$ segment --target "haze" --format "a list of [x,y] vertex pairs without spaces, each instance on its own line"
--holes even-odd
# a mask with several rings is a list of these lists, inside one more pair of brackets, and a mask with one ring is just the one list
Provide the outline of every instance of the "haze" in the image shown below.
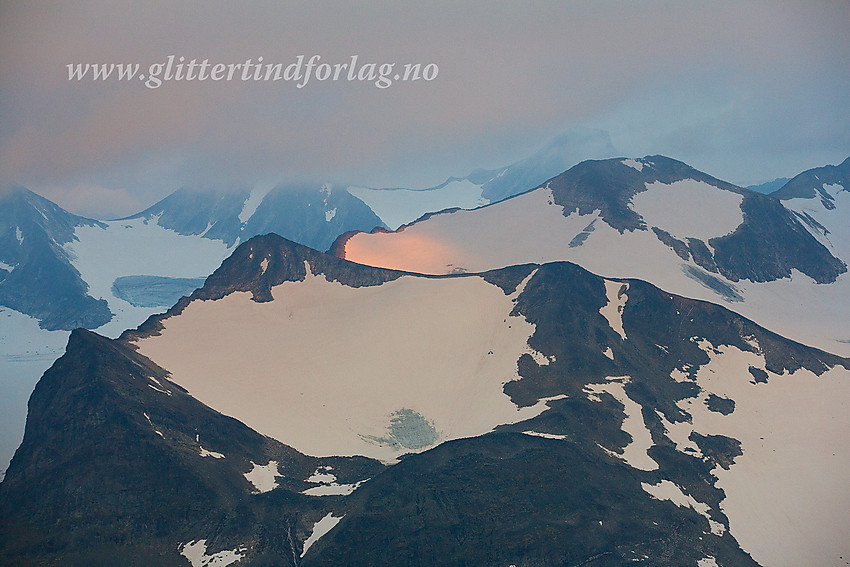
[[[309,180],[373,186],[428,187],[451,175],[464,176],[476,167],[493,168],[522,159],[563,132],[591,130],[609,139],[619,156],[666,154],[733,183],[747,185],[840,161],[850,155],[850,35],[846,31],[850,8],[846,2],[523,2],[504,6],[486,2],[364,3],[328,2],[294,3],[173,2],[150,5],[91,1],[71,4],[9,1],[0,4],[0,184],[19,183],[75,212],[105,219],[136,212],[183,185],[238,185]],[[367,81],[312,81],[299,90],[293,82],[167,82],[157,89],[146,88],[143,81],[69,81],[66,65],[77,63],[138,63],[143,71],[171,56],[228,64],[263,57],[266,63],[291,64],[299,54],[338,64],[357,54],[361,62],[436,64],[440,72],[433,81],[397,82],[384,90]]]

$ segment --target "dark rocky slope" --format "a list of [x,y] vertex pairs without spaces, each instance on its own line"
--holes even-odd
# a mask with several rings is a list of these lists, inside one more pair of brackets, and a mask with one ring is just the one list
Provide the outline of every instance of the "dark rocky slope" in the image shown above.
[[[384,467],[366,458],[318,459],[302,454],[204,406],[168,380],[168,373],[119,343],[84,330],[73,331],[66,352],[42,378],[31,397],[25,437],[0,485],[0,565],[186,565],[177,544],[206,538],[210,550],[248,548],[254,565],[289,565],[295,562],[281,559],[296,556],[313,523],[336,505],[335,498],[312,498],[298,493],[314,485],[305,481],[320,466],[332,466],[340,482],[355,482],[371,476]],[[259,495],[243,474],[272,460],[278,462],[278,489]],[[202,456],[202,448],[225,457]]]

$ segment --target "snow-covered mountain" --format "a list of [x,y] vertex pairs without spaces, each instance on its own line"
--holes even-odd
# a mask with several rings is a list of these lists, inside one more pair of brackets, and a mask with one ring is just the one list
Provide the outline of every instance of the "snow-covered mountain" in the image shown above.
[[380,189],[353,186],[348,187],[348,191],[369,205],[381,218],[388,227],[396,229],[427,214],[455,208],[470,209],[497,202],[535,187],[584,159],[600,159],[615,156],[616,152],[606,132],[589,129],[573,129],[556,138],[534,154],[513,164],[493,170],[479,169],[462,178],[451,177],[438,186],[425,189],[392,188]]
[[0,306],[0,368],[0,478],[23,436],[28,398],[39,377],[61,355],[70,330],[78,327],[95,328],[107,336],[117,336],[124,330],[138,325],[153,313],[164,311],[182,296],[201,286],[205,277],[218,267],[231,250],[223,242],[183,236],[142,219],[102,222],[76,216],[22,187],[12,187],[0,193]]
[[803,224],[831,253],[846,262],[850,262],[850,157],[838,166],[830,165],[805,171],[792,179],[772,195],[781,200],[785,206],[796,213]]
[[80,228],[104,228],[103,223],[71,214],[51,202],[20,186],[10,186],[0,191],[0,305],[39,319],[42,327],[49,330],[70,329],[83,326],[98,327],[112,319],[106,301],[97,301],[87,294],[88,286],[72,263],[72,258],[63,246],[75,240],[75,231]]
[[370,230],[384,225],[367,206],[343,190],[334,190],[329,186],[278,186],[272,189],[222,191],[202,189],[181,189],[140,213],[117,221],[98,221],[77,216],[22,187],[10,187],[0,192],[0,305],[36,318],[45,330],[70,330],[81,326],[113,335],[139,324],[157,308],[167,307],[202,284],[202,279],[212,272],[239,242],[259,234],[275,232],[319,249],[327,249],[339,235],[352,230]]
[[181,189],[142,212],[125,219],[101,222],[77,216],[22,187],[9,187],[0,192],[0,306],[4,306],[0,320],[0,392],[4,409],[0,422],[0,478],[23,436],[27,400],[38,378],[60,354],[70,330],[80,327],[94,329],[106,336],[116,337],[127,328],[136,327],[154,313],[161,312],[203,284],[204,278],[215,270],[240,241],[258,234],[276,232],[326,250],[339,235],[350,230],[367,230],[383,225],[367,206],[344,191],[327,187],[300,185],[267,189],[222,191]]
[[26,416],[27,399],[40,376],[62,352],[68,336],[67,330],[81,326],[101,327],[113,318],[106,301],[93,298],[89,293],[89,286],[75,266],[73,256],[66,247],[75,242],[77,230],[103,230],[103,223],[71,214],[51,202],[20,186],[8,186],[0,190],[0,306],[0,479],[22,438]]
[[376,227],[386,228],[382,221],[367,205],[344,189],[325,184],[285,184],[272,187],[259,186],[252,189],[218,190],[213,189],[183,188],[128,219],[143,219],[182,234],[223,241],[228,247],[260,234],[275,233],[316,249],[327,250],[339,235],[352,230],[369,231]]
[[[80,327],[109,331],[113,326],[116,335],[128,327],[137,325],[151,314],[151,302],[160,307],[167,307],[202,284],[202,279],[216,268],[230,251],[223,243],[195,243],[196,239],[183,236],[140,218],[103,222],[73,215],[50,201],[22,187],[10,187],[0,193],[0,304],[36,319],[41,327],[48,330],[69,330]],[[120,316],[134,305],[133,282],[120,281],[115,289],[116,278],[145,275],[169,278],[191,278],[180,290],[162,291],[160,299],[147,298],[148,309],[132,318]]]
[[321,249],[327,249],[339,235],[352,230],[370,230],[382,222],[364,204],[342,190],[333,190],[330,186],[281,185],[269,190],[222,191],[203,189],[181,189],[142,212],[124,219],[78,227],[74,234],[75,238],[63,245],[89,288],[89,294],[96,299],[105,301],[115,316],[108,326],[88,326],[107,336],[118,336],[123,330],[137,326],[153,313],[161,312],[202,285],[205,277],[214,271],[231,252],[236,244],[253,236],[274,232]]
[[[435,215],[395,232],[349,235],[336,244],[336,253],[357,263],[429,274],[483,271],[520,263],[570,260],[607,277],[632,277],[649,281],[667,291],[723,304],[785,335],[832,352],[850,355],[850,301],[850,279],[838,245],[826,246],[811,234],[798,215],[783,206],[779,199],[740,188],[712,177],[662,155],[642,158],[583,162],[533,190],[501,202],[471,211],[452,211]],[[834,228],[837,239],[848,242],[840,229]]]
[[599,277],[572,263],[528,264],[475,274],[434,277],[357,265],[268,234],[243,243],[193,295],[116,340],[76,330],[65,354],[44,377],[33,395],[25,439],[0,487],[0,561],[97,563],[118,555],[125,564],[356,565],[579,564],[597,556],[612,565],[644,561],[663,566],[832,564],[849,553],[844,471],[850,464],[850,360],[789,341],[720,306],[674,295],[639,280]]

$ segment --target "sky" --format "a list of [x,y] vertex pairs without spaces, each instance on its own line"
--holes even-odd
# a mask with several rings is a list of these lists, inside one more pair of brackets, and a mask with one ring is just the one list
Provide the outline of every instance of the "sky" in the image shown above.
[[[20,183],[74,212],[104,219],[135,213],[183,186],[235,187],[306,181],[389,187],[429,187],[479,167],[495,168],[520,160],[563,133],[591,129],[605,133],[620,156],[668,155],[727,181],[746,186],[843,160],[850,155],[850,3],[844,1],[729,1],[403,2],[234,2],[228,1],[131,3],[111,0],[64,3],[0,0],[0,185]],[[255,67],[244,81],[238,68],[231,79],[212,80],[212,66],[259,61],[288,68],[302,56],[301,79],[253,80]],[[68,64],[139,64],[139,74],[155,76],[163,82],[141,79],[69,79]],[[168,57],[208,64],[206,80],[186,80],[163,80]],[[430,74],[415,81],[394,80],[394,75],[417,63]],[[353,58],[362,79],[342,68],[337,80],[316,78]],[[385,82],[369,76],[368,63],[394,65]],[[303,77],[310,57],[317,65],[306,84]]]

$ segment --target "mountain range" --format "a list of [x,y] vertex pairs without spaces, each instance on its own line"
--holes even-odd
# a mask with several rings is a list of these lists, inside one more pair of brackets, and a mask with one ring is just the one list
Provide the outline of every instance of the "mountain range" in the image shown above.
[[221,241],[230,246],[256,235],[273,232],[317,249],[327,250],[339,234],[351,230],[369,230],[384,225],[380,218],[364,203],[343,189],[334,189],[328,184],[320,185],[301,184],[276,186],[270,190],[260,188],[252,190],[219,190],[183,188],[129,219],[143,219],[186,236],[198,236]]
[[[0,486],[0,563],[20,565],[625,565],[841,565],[850,556],[845,471],[850,462],[848,286],[848,166],[846,162],[801,173],[770,196],[732,185],[664,156],[586,161],[476,210],[433,211],[395,231],[354,189],[307,185],[224,191],[182,189],[138,215],[107,223],[78,217],[20,187],[3,191],[1,203],[4,387],[22,385],[8,405],[30,393],[26,432]],[[523,172],[519,166],[448,182],[473,184],[480,200],[488,182]],[[66,278],[39,280],[42,263]],[[410,200],[409,214],[419,214],[423,201]],[[102,317],[81,326],[72,317]],[[71,298],[61,304],[62,281]]]
[[[421,190],[399,189],[372,189],[350,185],[298,184],[259,185],[254,187],[183,187],[135,215],[110,221],[88,219],[73,214],[22,187],[9,187],[0,194],[0,279],[0,304],[37,319],[40,327],[49,330],[98,329],[112,336],[143,321],[152,312],[133,308],[167,307],[200,285],[198,280],[212,272],[237,244],[257,235],[274,233],[318,250],[328,250],[342,233],[395,226],[444,208],[473,207],[502,199],[545,180],[578,161],[579,152],[604,155],[614,152],[606,133],[590,130],[573,130],[559,136],[530,157],[493,171],[477,170],[464,179],[451,179],[437,187]],[[138,289],[150,290],[140,302],[154,305],[134,305]],[[473,186],[475,195],[469,200],[460,185]],[[392,195],[392,212],[382,202]],[[36,278],[35,273],[51,274],[50,279]],[[168,259],[161,251],[169,250]]]
[[[847,274],[850,208],[841,202],[846,192],[839,183],[815,182],[831,187],[837,198],[782,199],[784,189],[772,195],[760,194],[716,179],[675,160],[661,156],[650,156],[640,159],[618,159],[583,162],[534,189],[501,202],[471,211],[455,210],[433,215],[393,232],[345,234],[334,248],[336,254],[358,263],[422,273],[478,272],[512,264],[568,260],[607,277],[636,277],[675,293],[727,305],[740,313],[799,341],[850,356],[850,332],[845,321],[850,320],[850,278]],[[786,187],[810,187],[819,170],[812,170],[792,179]]]
[[841,513],[842,467],[850,464],[844,403],[850,384],[850,360],[789,341],[720,306],[673,295],[639,280],[601,278],[572,263],[527,264],[487,272],[438,278],[358,265],[270,235],[244,242],[191,296],[115,341],[83,330],[73,332],[66,353],[44,376],[32,396],[26,435],[0,487],[3,560],[17,564],[193,564],[296,565],[501,564],[528,565],[647,562],[654,565],[772,565],[778,556],[830,565],[844,549],[845,526],[832,520]]
[[[320,250],[327,250],[339,235],[354,230],[367,230],[413,220],[428,212],[458,206],[472,207],[490,200],[482,196],[482,185],[493,188],[511,178],[518,182],[509,189],[517,192],[522,179],[534,179],[529,184],[547,179],[583,156],[607,155],[613,151],[606,133],[588,130],[574,130],[561,135],[532,156],[491,172],[479,171],[469,177],[475,180],[472,199],[454,183],[423,191],[368,189],[344,185],[283,183],[253,186],[183,187],[139,213],[123,219],[100,221],[76,216],[22,187],[7,188],[0,195],[0,218],[4,219],[0,264],[0,299],[0,376],[0,432],[0,478],[23,434],[27,399],[39,377],[60,354],[70,330],[79,327],[94,329],[105,336],[116,337],[125,329],[135,327],[153,313],[161,312],[198,287],[236,245],[256,235],[273,232]],[[380,206],[387,196],[393,196],[391,209]],[[369,206],[355,196],[365,190]],[[370,205],[381,211],[382,220],[370,209]]]

